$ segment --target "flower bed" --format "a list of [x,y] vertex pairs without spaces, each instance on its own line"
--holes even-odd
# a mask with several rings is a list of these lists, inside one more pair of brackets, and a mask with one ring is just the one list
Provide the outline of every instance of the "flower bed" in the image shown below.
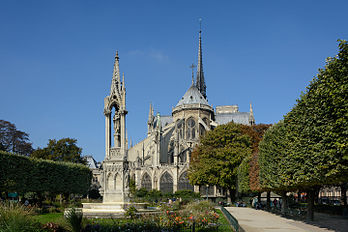
[[161,212],[162,213],[150,215],[143,215],[131,220],[126,221],[124,220],[106,220],[97,219],[91,220],[89,224],[85,227],[84,231],[87,232],[112,231],[185,231],[192,231],[194,226],[195,231],[218,231],[219,223],[218,224],[219,216],[215,211],[212,204],[205,201],[189,203],[188,205],[182,205],[178,202],[171,205],[163,205]]

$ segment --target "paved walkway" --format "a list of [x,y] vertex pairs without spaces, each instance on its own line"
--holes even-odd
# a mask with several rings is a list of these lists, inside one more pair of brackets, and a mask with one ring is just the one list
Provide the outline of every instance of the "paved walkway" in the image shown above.
[[256,210],[251,208],[233,207],[225,207],[238,221],[240,225],[245,232],[310,232],[324,232],[333,231],[348,232],[348,220],[341,217],[330,216],[323,214],[315,214],[315,218],[314,222],[310,222],[297,221],[289,219],[260,210]]

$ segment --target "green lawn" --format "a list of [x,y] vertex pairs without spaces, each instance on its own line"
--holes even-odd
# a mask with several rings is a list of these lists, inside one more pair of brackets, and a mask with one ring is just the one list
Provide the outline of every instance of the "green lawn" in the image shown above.
[[49,222],[60,223],[65,220],[64,219],[63,213],[48,213],[46,214],[34,215],[33,218],[37,220],[39,222],[43,224],[45,224]]
[[229,223],[222,212],[220,211],[222,210],[216,209],[216,211],[219,215],[219,218],[218,223],[222,225],[220,226],[219,227],[218,231],[221,232],[229,232],[233,231],[233,230]]

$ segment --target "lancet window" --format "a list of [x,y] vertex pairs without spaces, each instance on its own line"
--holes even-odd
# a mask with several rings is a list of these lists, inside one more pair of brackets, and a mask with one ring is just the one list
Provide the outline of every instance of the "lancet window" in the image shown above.
[[173,193],[173,179],[171,175],[167,172],[166,172],[161,176],[160,181],[160,190],[164,193]]
[[179,139],[183,139],[184,133],[184,121],[182,120],[180,120],[177,125],[177,130],[179,137]]
[[189,181],[187,177],[187,173],[186,171],[180,175],[179,180],[178,186],[178,190],[192,190],[192,191],[194,190],[193,186],[189,183]]
[[196,123],[194,119],[193,118],[189,118],[187,121],[187,139],[195,139]]
[[141,188],[144,188],[149,191],[152,190],[152,182],[150,177],[148,173],[145,173],[142,178],[141,183]]

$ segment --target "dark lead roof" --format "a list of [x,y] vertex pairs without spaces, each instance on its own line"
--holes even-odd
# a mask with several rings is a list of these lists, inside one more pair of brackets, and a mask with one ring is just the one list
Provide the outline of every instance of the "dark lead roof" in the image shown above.
[[235,123],[247,125],[249,125],[249,115],[251,115],[247,112],[236,112],[234,113],[230,113],[216,114],[215,116],[215,120],[219,125],[224,124],[226,124],[232,121]]
[[207,101],[200,92],[196,86],[192,85],[187,91],[182,98],[181,98],[176,106],[184,105],[189,104],[202,104],[210,106],[209,105],[209,103]]

